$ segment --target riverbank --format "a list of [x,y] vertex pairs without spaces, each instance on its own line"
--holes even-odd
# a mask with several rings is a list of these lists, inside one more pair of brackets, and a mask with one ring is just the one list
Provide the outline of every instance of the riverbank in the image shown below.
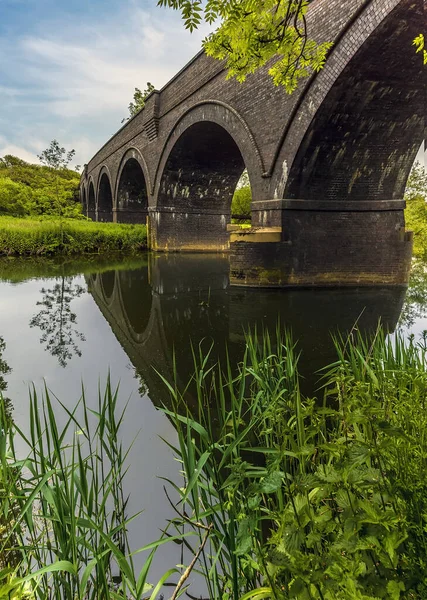
[[38,256],[104,254],[118,252],[131,254],[141,252],[147,248],[147,230],[145,225],[102,223],[73,219],[50,219],[22,218],[0,216],[0,256]]

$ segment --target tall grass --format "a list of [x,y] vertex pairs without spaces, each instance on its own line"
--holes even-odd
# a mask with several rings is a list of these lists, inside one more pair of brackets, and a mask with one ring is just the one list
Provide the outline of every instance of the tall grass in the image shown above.
[[[128,542],[128,529],[135,516],[127,515],[127,499],[123,487],[128,451],[123,448],[119,434],[126,407],[119,412],[117,390],[112,389],[108,380],[105,392],[99,394],[97,410],[89,409],[84,391],[78,405],[71,411],[53,398],[46,388],[42,400],[34,389],[31,394],[28,436],[3,412],[0,449],[4,492],[1,507],[8,524],[1,540],[0,554],[10,564],[10,553],[13,552],[13,564],[19,577],[25,576],[32,584],[34,597],[41,600],[115,600],[155,598],[164,581],[177,569],[169,570],[153,590],[147,580],[155,549],[169,539],[165,537],[137,551],[147,551],[148,557],[141,571],[136,573],[133,554]],[[22,458],[22,443],[27,445],[28,453],[26,458]],[[62,415],[57,414],[62,406]],[[18,456],[17,439],[20,447]]]
[[193,568],[203,574],[209,589],[209,598],[244,600],[255,598],[341,600],[408,599],[427,598],[427,484],[426,339],[405,341],[400,334],[388,339],[380,329],[369,339],[354,331],[350,338],[336,338],[337,361],[323,371],[316,398],[304,398],[299,386],[298,352],[289,335],[278,335],[273,341],[266,332],[260,341],[256,334],[247,336],[246,350],[236,376],[230,364],[209,368],[209,353],[195,352],[195,373],[192,385],[198,392],[198,414],[186,413],[185,392],[168,383],[175,410],[167,411],[178,429],[179,444],[175,451],[182,465],[184,485],[174,489],[180,495],[173,524],[180,532],[184,526],[193,528],[200,540],[191,550],[199,558]]
[[53,219],[19,218],[0,216],[0,255],[13,256],[40,256],[112,253],[120,251],[129,253],[137,252],[147,248],[147,233],[145,225],[136,225],[104,223],[72,219]]

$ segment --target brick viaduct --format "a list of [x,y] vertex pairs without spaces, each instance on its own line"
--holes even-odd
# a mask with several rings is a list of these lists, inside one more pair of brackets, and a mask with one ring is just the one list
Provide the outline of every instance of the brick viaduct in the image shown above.
[[[226,79],[223,64],[200,53],[163,88],[150,94],[143,110],[126,123],[97,153],[86,166],[81,181],[81,199],[89,217],[102,221],[145,222],[148,216],[150,248],[159,251],[231,251],[231,275],[233,283],[271,285],[404,284],[408,277],[411,253],[411,234],[405,231],[403,194],[409,172],[425,135],[426,97],[422,61],[411,42],[425,26],[424,0],[312,0],[307,18],[310,35],[319,41],[331,40],[334,44],[323,70],[302,82],[295,93],[290,96],[270,81],[267,68],[259,71],[242,84]],[[252,190],[252,228],[244,235],[230,230],[231,201],[237,182],[246,167]]]

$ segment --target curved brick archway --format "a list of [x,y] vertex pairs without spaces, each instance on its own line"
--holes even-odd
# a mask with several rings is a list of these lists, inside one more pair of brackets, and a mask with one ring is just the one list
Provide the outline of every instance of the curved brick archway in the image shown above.
[[107,167],[103,167],[99,175],[98,181],[97,204],[97,220],[103,222],[113,222],[113,199],[110,174]]
[[185,112],[173,126],[164,146],[156,169],[154,197],[157,198],[166,163],[177,141],[188,129],[196,124],[206,122],[216,124],[226,131],[238,148],[247,169],[252,188],[257,197],[266,192],[262,181],[262,177],[265,169],[262,157],[254,136],[247,124],[237,111],[230,106],[220,101],[207,100],[194,105]]
[[239,115],[220,103],[209,103],[195,106],[183,116],[172,131],[166,144],[159,163],[155,192],[156,204],[150,224],[152,246],[156,249],[164,250],[170,247],[186,250],[227,250],[229,244],[227,227],[231,219],[231,202],[238,181],[246,166],[252,186],[259,190],[263,166],[253,138]]
[[151,187],[149,173],[146,162],[140,152],[135,148],[131,148],[126,151],[120,163],[116,180],[115,199],[114,209],[117,222],[145,222],[148,212],[148,195]]

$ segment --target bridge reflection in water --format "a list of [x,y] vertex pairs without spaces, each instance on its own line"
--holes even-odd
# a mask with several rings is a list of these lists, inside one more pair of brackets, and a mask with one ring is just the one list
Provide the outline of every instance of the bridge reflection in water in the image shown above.
[[356,322],[360,330],[373,331],[380,320],[387,332],[393,331],[397,324],[406,292],[405,288],[315,289],[270,290],[228,287],[229,262],[225,255],[149,255],[147,266],[133,270],[119,270],[86,277],[88,289],[121,345],[132,362],[141,381],[141,394],[146,391],[155,405],[169,402],[168,393],[156,371],[172,382],[174,354],[179,384],[186,384],[194,370],[190,343],[196,346],[201,342],[206,351],[214,341],[213,358],[224,359],[226,345],[233,364],[241,359],[244,347],[244,330],[257,328],[258,333],[264,328],[274,333],[278,321],[290,329],[302,352],[300,363],[304,391],[309,394],[315,389],[318,378],[316,372],[335,358],[331,332],[348,332]]

